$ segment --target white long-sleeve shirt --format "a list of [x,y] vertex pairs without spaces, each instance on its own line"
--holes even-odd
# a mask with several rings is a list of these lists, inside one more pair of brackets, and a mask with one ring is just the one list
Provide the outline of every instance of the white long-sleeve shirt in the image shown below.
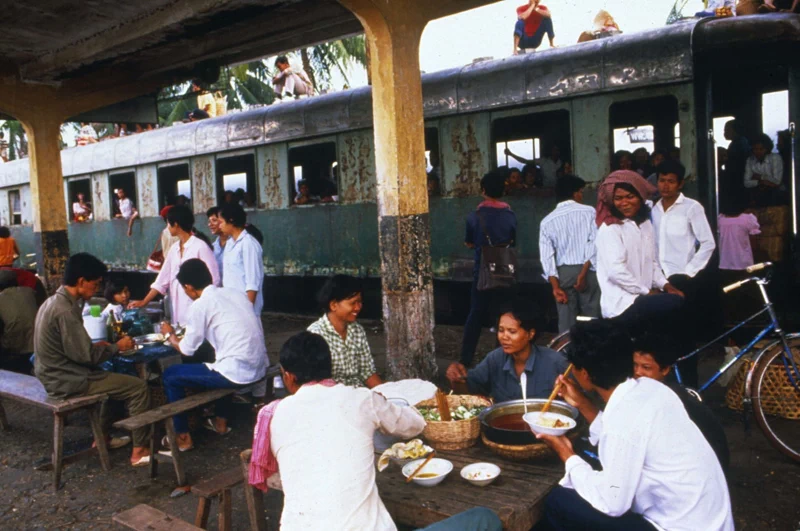
[[673,205],[664,211],[663,200],[658,201],[651,211],[651,218],[655,231],[659,262],[666,277],[678,274],[684,274],[693,277],[706,266],[713,253],[716,246],[713,233],[700,203],[684,196],[681,192]]
[[223,266],[222,271],[222,286],[243,292],[253,291],[257,293],[255,303],[252,307],[255,314],[260,317],[263,306],[263,295],[262,290],[264,274],[262,247],[255,238],[244,229],[237,239],[229,238],[226,243],[222,255]]
[[219,288],[212,285],[205,288],[200,296],[189,308],[185,334],[179,345],[182,354],[192,356],[206,339],[215,348],[215,361],[205,365],[236,384],[247,384],[255,382],[263,378],[269,365],[261,322],[251,310],[251,304],[248,298],[241,292],[227,288]]
[[778,186],[782,186],[783,176],[783,162],[780,155],[776,153],[770,153],[765,156],[764,161],[760,162],[752,155],[746,160],[744,179],[744,184],[745,188],[754,188],[758,186],[759,181],[753,178],[756,174],[760,175],[762,180],[767,181]]
[[667,281],[657,260],[653,226],[648,219],[638,226],[633,220],[626,219],[620,224],[603,224],[598,230],[596,239],[597,255],[597,276],[601,291],[601,310],[603,318],[613,318],[623,313],[639,295],[647,295],[651,289],[663,289]]
[[597,231],[595,220],[595,209],[571,200],[559,202],[554,210],[543,219],[540,225],[540,236],[539,240],[540,258],[546,280],[552,277],[558,278],[557,267],[564,265],[582,265],[589,261],[593,262],[595,258],[595,239]]
[[728,531],[734,529],[729,493],[723,471],[714,452],[696,425],[689,417],[678,396],[666,386],[650,378],[628,379],[614,390],[603,413],[598,415],[590,427],[590,441],[599,446],[599,458],[604,470],[596,471],[578,456],[572,456],[565,463],[566,473],[560,485],[573,489],[597,510],[613,517],[620,516],[630,510],[641,515],[658,529],[665,531]]
[[338,384],[332,387],[320,385],[306,385],[278,405],[271,423],[271,449],[278,461],[284,496],[284,506],[281,518],[281,529],[285,531],[308,530],[344,531],[349,530],[395,531],[396,527],[380,498],[375,482],[376,469],[373,436],[376,429],[404,438],[414,437],[424,429],[425,421],[413,408],[393,405],[382,396],[369,390]]

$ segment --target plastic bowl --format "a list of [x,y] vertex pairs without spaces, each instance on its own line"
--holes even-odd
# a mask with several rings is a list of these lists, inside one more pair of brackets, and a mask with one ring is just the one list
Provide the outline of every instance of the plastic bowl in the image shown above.
[[545,427],[537,423],[542,413],[537,411],[538,412],[530,412],[524,415],[523,414],[523,419],[529,426],[534,433],[557,436],[563,435],[575,427],[577,423],[573,418],[554,412],[548,412],[543,414],[548,418],[555,418],[567,424],[567,426],[558,428]]
[[[481,487],[487,486],[493,482],[499,477],[501,470],[499,466],[491,463],[482,462],[468,465],[462,468],[460,473],[462,477],[472,484]],[[475,474],[480,473],[479,478],[471,478],[470,476]]]
[[[425,466],[412,480],[415,484],[426,487],[432,487],[442,482],[453,469],[452,463],[446,459],[432,458]],[[424,459],[417,459],[406,464],[402,469],[403,474],[407,479],[424,461]],[[437,474],[433,477],[419,477],[426,474]]]

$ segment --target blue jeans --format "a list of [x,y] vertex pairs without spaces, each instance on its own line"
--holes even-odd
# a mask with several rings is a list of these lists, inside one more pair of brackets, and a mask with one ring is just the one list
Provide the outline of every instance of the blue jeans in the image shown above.
[[[204,364],[182,364],[168,367],[164,372],[162,379],[164,390],[169,404],[186,397],[185,388],[206,390],[223,388],[224,389],[237,389],[245,386],[232,382],[217,372],[210,369]],[[229,419],[230,403],[230,396],[220,399],[217,403],[216,407],[217,417]],[[189,432],[187,419],[185,414],[178,414],[173,419],[176,434],[184,434]]]
[[502,522],[496,514],[487,508],[477,507],[458,514],[417,531],[502,531]]
[[525,21],[520,19],[516,22],[515,27],[514,34],[520,38],[518,48],[523,49],[535,49],[541,46],[545,33],[551,41],[554,37],[554,30],[552,18],[548,17],[544,17],[533,36],[528,36],[525,32]]
[[[656,528],[640,515],[629,511],[619,517],[611,517],[599,511],[581,497],[575,490],[558,486],[545,498],[545,519],[551,530],[559,531],[583,531],[587,530],[598,531],[655,531]],[[543,528],[537,526],[537,530]]]

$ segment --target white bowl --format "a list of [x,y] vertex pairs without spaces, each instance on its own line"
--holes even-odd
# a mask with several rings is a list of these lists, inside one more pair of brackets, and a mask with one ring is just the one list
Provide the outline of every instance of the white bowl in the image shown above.
[[546,418],[557,419],[567,424],[565,427],[556,428],[543,426],[537,423],[542,413],[538,411],[536,412],[530,412],[524,415],[523,414],[523,419],[535,434],[541,434],[557,436],[563,435],[575,427],[577,423],[575,419],[555,412],[549,412],[544,413]]
[[[502,471],[497,465],[490,463],[482,462],[480,463],[473,463],[462,468],[460,473],[462,477],[474,485],[481,487],[487,486],[497,479]],[[469,477],[476,474],[478,474],[478,477]]]
[[[426,487],[432,487],[442,482],[449,473],[453,470],[453,466],[451,462],[445,459],[432,458],[425,466],[412,480],[416,484]],[[424,459],[417,459],[406,464],[402,469],[403,474],[407,479],[424,461]],[[433,477],[419,477],[426,474],[437,474]]]

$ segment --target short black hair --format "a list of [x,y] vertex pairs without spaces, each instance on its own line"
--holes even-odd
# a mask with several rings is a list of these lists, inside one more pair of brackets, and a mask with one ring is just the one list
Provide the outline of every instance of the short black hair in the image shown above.
[[190,114],[190,118],[193,118],[197,120],[210,118],[210,115],[205,110],[199,109],[194,109]]
[[526,331],[535,330],[543,330],[544,320],[544,314],[540,307],[532,300],[517,296],[512,299],[510,303],[502,305],[498,317],[498,324],[500,319],[504,314],[509,314],[520,323],[520,327]]
[[660,368],[663,369],[672,366],[682,354],[678,343],[669,335],[662,333],[647,331],[634,339],[633,344],[633,351],[651,355]]
[[556,181],[556,197],[558,201],[562,201],[570,199],[579,191],[586,186],[586,182],[578,176],[572,175],[563,175]]
[[219,216],[220,208],[221,207],[216,206],[209,208],[206,212],[206,216],[210,218],[212,216]]
[[254,224],[248,223],[244,226],[245,230],[257,240],[259,244],[263,246],[263,241],[264,239],[263,234]]
[[188,233],[191,233],[194,225],[194,216],[190,208],[185,205],[174,205],[167,213],[166,220],[169,225],[173,225],[177,224],[181,229]]
[[743,192],[730,192],[729,194],[720,196],[720,213],[727,217],[738,217],[745,211],[748,205],[748,200],[746,196]]
[[11,236],[10,230],[8,227],[4,226],[0,226],[0,238],[7,238]]
[[620,150],[615,152],[613,156],[613,170],[617,170],[620,169],[620,162],[623,157],[626,156],[632,160],[634,159],[632,153],[626,150]]
[[363,292],[363,282],[358,278],[346,275],[339,274],[331,277],[327,280],[319,292],[317,297],[320,308],[324,313],[328,313],[330,310],[330,302],[339,302],[353,297]]
[[738,119],[731,119],[724,124],[725,127],[730,127],[735,132],[740,135],[742,131],[741,124]]
[[686,170],[684,166],[679,161],[668,158],[657,166],[656,171],[657,175],[675,174],[678,179],[678,183],[683,182]]
[[330,349],[327,342],[322,336],[307,331],[303,331],[289,338],[280,349],[279,362],[284,371],[291,373],[296,377],[298,385],[332,378],[332,361]]
[[127,286],[124,284],[117,283],[113,281],[107,281],[104,291],[104,297],[108,302],[108,303],[113,305],[117,304],[114,300],[114,296],[122,292]]
[[281,55],[276,58],[274,65],[275,63],[276,67],[279,64],[287,64],[289,63],[288,59],[286,55]]
[[64,275],[62,279],[62,284],[66,286],[73,287],[77,286],[79,278],[83,278],[88,281],[92,281],[104,278],[108,271],[107,266],[96,257],[88,253],[77,253],[69,258],[66,263]]
[[585,369],[594,385],[606,390],[610,389],[623,382],[633,374],[633,344],[629,335],[624,327],[608,320],[595,320],[587,322],[580,322],[574,325],[570,331],[571,342],[567,349],[567,359],[578,369]]
[[205,263],[200,259],[194,258],[188,260],[181,265],[177,276],[177,280],[182,286],[189,285],[198,290],[204,289],[213,283],[212,277]]
[[[625,182],[620,182],[615,185],[614,190],[619,189],[617,188],[623,189],[636,195],[641,201],[641,207],[639,211],[632,220],[636,222],[638,226],[650,219],[651,207],[646,202],[639,192],[632,184]],[[613,196],[609,207],[612,214],[620,220],[624,219],[624,215],[616,208],[613,202]]]
[[246,226],[247,218],[246,213],[242,207],[237,203],[233,202],[234,203],[225,203],[220,209],[219,216],[227,222],[238,228],[242,229]]
[[503,195],[505,187],[505,180],[510,171],[507,174],[499,169],[488,173],[484,175],[480,182],[480,188],[486,196],[496,199],[501,198]]
[[7,270],[0,270],[0,292],[8,288],[17,287],[18,283],[17,275],[14,271],[6,269]]
[[760,144],[764,146],[769,154],[774,148],[774,143],[769,135],[763,133],[759,133],[753,136],[751,143],[751,146],[755,146],[756,144]]

